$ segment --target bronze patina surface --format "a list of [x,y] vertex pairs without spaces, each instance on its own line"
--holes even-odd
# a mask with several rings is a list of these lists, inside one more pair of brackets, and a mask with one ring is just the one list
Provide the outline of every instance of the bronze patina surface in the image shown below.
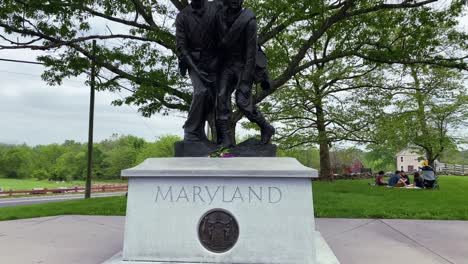
[[239,229],[238,224],[236,220],[229,212],[221,210],[216,210],[209,212],[203,216],[199,225],[198,233],[201,244],[209,251],[217,253],[221,253],[229,251],[236,243],[238,239],[239,235]]

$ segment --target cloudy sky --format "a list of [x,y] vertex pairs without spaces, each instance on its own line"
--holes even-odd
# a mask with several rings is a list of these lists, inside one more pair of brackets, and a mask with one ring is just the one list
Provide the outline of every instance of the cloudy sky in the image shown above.
[[[1,125],[0,142],[16,144],[26,143],[33,145],[39,144],[60,143],[67,139],[71,139],[83,142],[87,142],[89,105],[89,87],[84,85],[84,78],[67,81],[61,86],[48,86],[41,80],[40,76],[43,70],[43,66],[4,62],[0,61],[0,119]],[[151,118],[144,118],[136,111],[136,107],[127,106],[117,107],[109,105],[112,101],[122,95],[106,92],[97,92],[96,97],[95,122],[95,140],[98,141],[109,137],[114,133],[125,135],[130,134],[152,140],[161,135],[170,134],[183,135],[181,128],[185,118],[173,115],[164,117],[159,115]],[[0,58],[34,60],[34,53],[23,51],[0,51]]]
[[[89,105],[89,88],[84,83],[84,77],[67,81],[61,86],[48,86],[41,80],[40,76],[43,71],[43,67],[39,65],[30,65],[0,61],[0,143],[19,144],[25,143],[31,145],[57,143],[61,143],[68,139],[83,142],[87,142]],[[168,134],[183,135],[182,125],[185,119],[180,113],[168,116],[156,115],[150,118],[144,118],[136,111],[137,107],[124,105],[118,108],[109,104],[124,95],[106,92],[97,92],[96,97],[95,122],[95,141],[99,141],[109,137],[113,134],[125,135],[129,134],[141,137],[151,141],[160,136]],[[0,50],[0,58],[34,61],[38,53],[30,51],[22,51]],[[468,27],[468,14],[462,20],[462,24],[466,31]],[[93,29],[97,31],[106,30],[103,24]],[[246,134],[246,131],[240,130],[241,134]]]

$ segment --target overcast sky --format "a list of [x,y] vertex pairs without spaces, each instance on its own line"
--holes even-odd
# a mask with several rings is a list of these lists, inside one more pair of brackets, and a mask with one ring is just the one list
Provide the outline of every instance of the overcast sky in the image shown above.
[[[89,88],[84,83],[84,78],[67,81],[61,86],[48,86],[39,78],[43,71],[43,67],[39,65],[30,65],[0,61],[0,143],[19,144],[25,143],[31,145],[57,143],[61,143],[68,139],[83,142],[87,142],[89,105]],[[95,141],[99,141],[109,137],[115,133],[123,135],[131,134],[152,141],[161,135],[172,134],[183,136],[182,126],[185,119],[179,112],[168,116],[156,115],[150,118],[144,118],[136,111],[137,107],[124,105],[120,107],[113,106],[109,103],[125,94],[119,94],[99,91],[96,95],[95,124]],[[0,50],[0,58],[27,60],[33,61],[38,54],[32,51],[8,50]],[[467,15],[461,20],[464,28],[468,28],[468,17]],[[242,135],[248,132],[239,129]]]
[[[71,81],[67,81],[61,86],[49,86],[39,78],[44,68],[39,65],[32,65],[4,62],[0,61],[0,117],[1,123],[0,142],[16,144],[26,143],[30,145],[56,143],[61,143],[67,139],[71,139],[83,142],[87,142],[89,105],[89,87],[85,86],[83,78]],[[149,118],[144,118],[136,111],[136,107],[127,106],[117,107],[110,105],[113,100],[120,98],[118,94],[106,92],[97,92],[96,97],[95,122],[95,140],[98,141],[109,137],[114,133],[125,135],[130,134],[152,140],[161,135],[170,134],[183,135],[182,128],[184,118],[173,115],[164,117],[160,115]],[[31,60],[35,59],[34,53],[27,51],[0,51],[0,58],[9,58]]]

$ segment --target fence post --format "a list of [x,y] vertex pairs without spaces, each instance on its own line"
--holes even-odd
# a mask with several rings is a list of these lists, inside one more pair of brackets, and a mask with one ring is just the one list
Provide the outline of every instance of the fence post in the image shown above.
[[12,196],[12,191],[14,190],[10,189],[9,192],[9,196]]

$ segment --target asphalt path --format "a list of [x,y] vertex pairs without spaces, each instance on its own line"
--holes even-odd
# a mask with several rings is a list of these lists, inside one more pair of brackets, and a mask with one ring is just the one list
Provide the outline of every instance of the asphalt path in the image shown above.
[[[44,196],[32,197],[10,198],[0,198],[0,207],[6,207],[22,205],[37,204],[45,203],[58,202],[70,200],[75,200],[84,199],[84,193],[79,193],[81,194],[65,195]],[[126,192],[114,192],[110,193],[96,193],[92,194],[92,198],[105,197],[122,196],[126,194]]]

